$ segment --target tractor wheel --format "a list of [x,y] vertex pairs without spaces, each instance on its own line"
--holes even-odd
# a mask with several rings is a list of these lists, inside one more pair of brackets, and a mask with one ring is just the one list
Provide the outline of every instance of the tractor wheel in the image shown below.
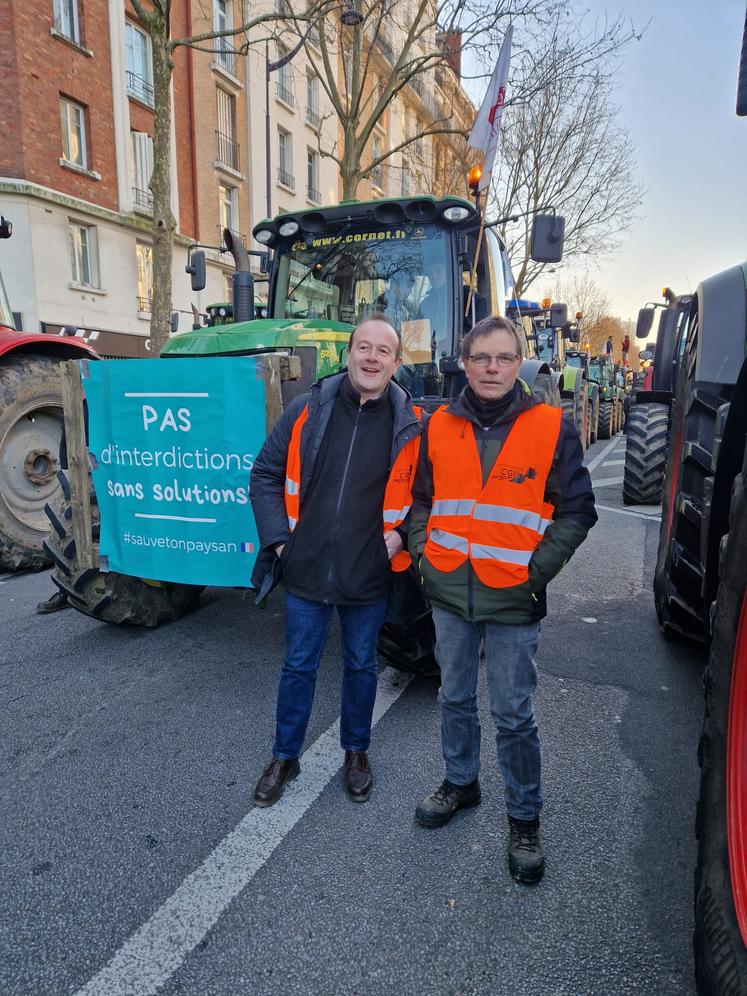
[[[52,529],[44,543],[45,551],[54,564],[52,580],[59,590],[68,596],[71,605],[82,613],[105,622],[154,627],[165,621],[171,621],[197,608],[203,587],[166,582],[152,582],[112,572],[106,573],[78,564],[73,534],[69,484],[65,473],[61,470],[58,475],[61,488],[57,500],[45,508]],[[91,495],[92,533],[95,542],[99,536],[99,510],[93,489]]]
[[705,678],[705,714],[700,746],[701,781],[697,815],[698,857],[695,876],[695,922],[694,945],[697,986],[701,996],[722,996],[747,993],[747,790],[747,453],[742,473],[735,479],[730,512],[730,531],[722,540],[720,560],[720,583],[713,614],[713,640]]
[[613,414],[612,403],[606,400],[601,400],[599,406],[598,439],[610,439],[612,435],[612,424]]
[[660,627],[664,633],[683,635],[706,642],[709,638],[708,612],[713,595],[705,599],[708,560],[717,549],[718,539],[712,543],[709,535],[710,519],[710,499],[714,483],[713,457],[718,434],[719,408],[730,400],[734,387],[694,381],[698,346],[697,314],[692,323],[681,366],[668,443],[668,458],[662,497],[662,516],[654,581],[655,606]]
[[56,475],[59,468],[59,450],[63,424],[61,386],[58,361],[48,357],[21,354],[9,357],[0,363],[0,567],[7,570],[40,569],[49,561],[41,546],[48,531],[48,523],[44,512],[45,504],[54,498],[59,489]]
[[628,417],[627,438],[624,473],[623,494],[624,504],[658,504],[661,500],[666,463],[669,410],[666,405],[651,403],[631,406]]
[[420,577],[412,565],[407,571],[395,573],[392,578],[386,620],[378,635],[377,652],[393,668],[409,673],[435,676],[440,672],[435,657],[435,630],[430,605],[426,599]]
[[590,440],[592,444],[596,442],[598,437],[599,419],[599,394],[598,389],[590,391]]

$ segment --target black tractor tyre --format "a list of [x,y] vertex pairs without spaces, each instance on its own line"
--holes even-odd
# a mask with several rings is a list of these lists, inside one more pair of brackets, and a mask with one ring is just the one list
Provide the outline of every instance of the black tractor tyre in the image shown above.
[[407,571],[394,573],[392,579],[385,622],[378,635],[377,652],[393,668],[409,673],[431,676],[438,674],[439,669],[435,656],[435,628],[429,603],[425,595],[419,575],[413,565]]
[[612,402],[602,399],[599,405],[598,434],[598,439],[610,439],[612,435],[613,406]]
[[[720,583],[713,611],[713,639],[704,679],[705,711],[699,750],[701,778],[696,825],[698,853],[695,877],[695,918],[694,949],[697,987],[701,996],[741,996],[747,992],[747,947],[739,926],[734,898],[735,894],[745,889],[744,854],[735,863],[736,873],[730,862],[727,810],[727,785],[744,784],[747,777],[747,752],[739,748],[745,729],[744,673],[747,668],[747,650],[744,630],[747,626],[747,458],[743,471],[735,480],[730,511],[730,532],[722,539],[720,561]],[[731,816],[736,826],[744,821],[745,815],[735,811]],[[742,703],[730,701],[735,694],[742,694]],[[737,840],[732,842],[737,849],[745,846]],[[736,738],[729,751],[729,735]],[[734,764],[742,766],[739,771],[729,770]]]
[[659,504],[661,500],[664,477],[666,467],[669,412],[668,406],[655,403],[646,403],[629,407],[623,488],[623,504]]
[[731,399],[733,386],[695,381],[698,331],[694,323],[687,343],[680,371],[669,433],[668,454],[662,497],[662,513],[654,581],[655,606],[660,629],[669,636],[685,636],[705,643],[710,639],[709,610],[703,595],[707,589],[706,566],[720,539],[710,536],[710,495],[714,481],[713,458],[719,408]]
[[590,444],[596,443],[598,437],[599,419],[599,408],[600,402],[598,389],[595,384],[594,386],[590,385],[589,396]]
[[59,449],[63,422],[61,385],[58,361],[50,357],[27,354],[15,354],[0,360],[0,570],[42,569],[49,561],[42,544],[49,530],[44,511],[45,504],[54,500],[58,492]]
[[[198,607],[201,593],[205,587],[167,582],[152,582],[114,572],[104,572],[80,564],[77,558],[76,544],[73,533],[69,483],[65,473],[61,470],[58,475],[61,487],[57,500],[45,508],[52,529],[44,543],[44,548],[53,565],[52,580],[59,590],[67,596],[71,605],[81,613],[107,623],[154,627],[164,622],[175,620]],[[99,508],[92,488],[91,493],[92,534],[94,541],[99,539]]]

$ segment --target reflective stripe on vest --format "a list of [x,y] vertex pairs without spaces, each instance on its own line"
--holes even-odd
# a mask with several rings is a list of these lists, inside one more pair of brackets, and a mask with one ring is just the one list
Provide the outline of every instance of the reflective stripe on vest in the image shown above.
[[[418,461],[420,444],[419,434],[404,444],[394,461],[385,489],[382,514],[384,534],[400,526],[410,510],[412,499],[412,484]],[[297,524],[300,512],[301,452],[301,433],[308,417],[308,405],[306,405],[294,424],[288,449],[284,495],[289,529],[293,531]],[[409,553],[401,551],[389,560],[391,569],[397,572],[406,570],[412,562]],[[412,406],[418,419],[422,419],[422,409]]]
[[489,587],[509,587],[526,582],[532,554],[552,520],[553,506],[543,499],[560,431],[562,410],[541,404],[524,411],[516,418],[484,485],[479,453],[471,423],[440,408],[431,418],[428,429],[429,456],[433,469],[434,497],[427,530],[426,560],[439,571],[451,572],[469,559],[479,579]]

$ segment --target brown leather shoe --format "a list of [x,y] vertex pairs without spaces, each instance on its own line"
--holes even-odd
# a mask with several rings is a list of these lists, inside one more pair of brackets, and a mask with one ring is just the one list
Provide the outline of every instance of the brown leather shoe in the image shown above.
[[258,781],[254,793],[254,803],[260,807],[268,807],[274,804],[281,796],[287,782],[295,779],[300,772],[300,765],[298,759],[287,760],[273,757]]
[[367,753],[360,751],[353,751],[345,750],[345,770],[344,777],[346,791],[352,802],[363,802],[367,801],[372,791],[373,779]]

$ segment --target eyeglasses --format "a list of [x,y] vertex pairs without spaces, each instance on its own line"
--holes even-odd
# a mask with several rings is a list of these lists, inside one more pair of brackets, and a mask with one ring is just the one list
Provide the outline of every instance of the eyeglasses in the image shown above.
[[509,367],[520,358],[517,354],[502,353],[494,356],[482,353],[472,354],[468,357],[470,361],[478,367],[483,367],[487,368],[492,360],[496,361],[499,367]]

